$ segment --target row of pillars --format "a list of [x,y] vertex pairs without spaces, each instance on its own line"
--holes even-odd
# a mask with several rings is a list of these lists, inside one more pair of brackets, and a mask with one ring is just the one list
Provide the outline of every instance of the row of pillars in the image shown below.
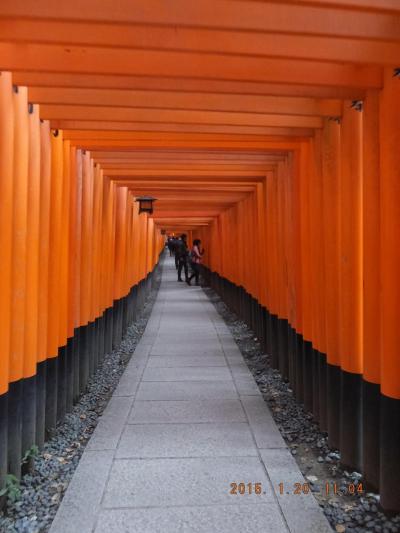
[[[397,242],[400,234],[400,81],[391,69],[386,69],[383,89],[368,92],[363,102],[344,101],[342,116],[324,120],[323,129],[317,131],[312,139],[299,142],[256,189],[250,197],[220,215],[211,226],[198,232],[209,252],[207,267],[228,286],[224,293],[234,307],[257,331],[272,359],[272,363],[290,381],[298,399],[314,415],[322,430],[327,430],[330,445],[340,450],[342,463],[362,472],[367,486],[381,492],[381,503],[387,509],[400,511],[400,465],[398,459],[400,444],[400,329],[398,323],[400,312],[400,249]],[[240,293],[249,302],[243,308]]]
[[11,74],[2,72],[0,80],[0,323],[0,488],[7,473],[20,477],[22,456],[35,444],[41,445],[46,434],[51,431],[83,390],[105,354],[119,343],[124,330],[142,304],[150,286],[149,280],[163,245],[163,238],[151,219],[145,214],[139,215],[137,206],[127,187],[119,186],[105,176],[88,151],[76,147],[63,138],[63,131],[51,130],[48,121],[40,119],[40,106],[28,104],[28,88],[13,86]]

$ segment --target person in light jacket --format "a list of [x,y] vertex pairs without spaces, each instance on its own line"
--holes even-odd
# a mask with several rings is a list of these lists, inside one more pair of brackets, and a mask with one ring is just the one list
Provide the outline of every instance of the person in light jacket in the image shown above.
[[193,246],[190,255],[190,257],[192,272],[191,276],[186,279],[188,285],[191,285],[191,281],[194,276],[197,285],[199,285],[200,268],[202,257],[204,254],[204,249],[201,249],[201,243],[200,239],[195,239],[193,242]]

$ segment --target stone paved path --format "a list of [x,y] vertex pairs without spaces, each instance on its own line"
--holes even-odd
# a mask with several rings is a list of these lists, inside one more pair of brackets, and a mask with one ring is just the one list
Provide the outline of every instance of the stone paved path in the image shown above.
[[[164,265],[161,287],[145,332],[84,453],[52,525],[51,533],[154,533],[273,532],[324,533],[332,530],[312,495],[294,495],[294,484],[305,481],[284,442],[258,389],[227,327],[201,289],[177,283],[175,269],[169,258]],[[246,494],[230,494],[231,483],[245,483]],[[255,483],[261,483],[261,494],[255,494]],[[284,483],[284,495],[280,494],[279,483]]]

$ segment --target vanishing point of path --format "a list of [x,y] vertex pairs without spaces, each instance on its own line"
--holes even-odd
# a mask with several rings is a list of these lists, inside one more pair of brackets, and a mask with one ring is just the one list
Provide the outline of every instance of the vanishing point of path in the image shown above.
[[[304,479],[281,436],[265,402],[226,325],[200,288],[177,283],[175,268],[169,257],[164,264],[161,287],[145,332],[108,406],[87,446],[52,525],[51,533],[161,533],[266,532],[325,533],[332,530],[312,494],[295,494],[295,483],[304,483]],[[237,484],[236,494],[231,494],[233,484]]]

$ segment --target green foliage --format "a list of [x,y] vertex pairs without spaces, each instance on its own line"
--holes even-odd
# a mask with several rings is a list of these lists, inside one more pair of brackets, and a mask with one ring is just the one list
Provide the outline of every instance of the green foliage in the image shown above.
[[39,452],[38,446],[35,444],[33,444],[25,453],[25,454],[22,460],[22,464],[26,464],[27,463],[32,459],[38,456]]
[[0,492],[0,497],[5,496],[12,502],[17,501],[20,497],[21,493],[19,485],[19,481],[13,474],[8,474],[6,477],[6,481],[5,486]]

